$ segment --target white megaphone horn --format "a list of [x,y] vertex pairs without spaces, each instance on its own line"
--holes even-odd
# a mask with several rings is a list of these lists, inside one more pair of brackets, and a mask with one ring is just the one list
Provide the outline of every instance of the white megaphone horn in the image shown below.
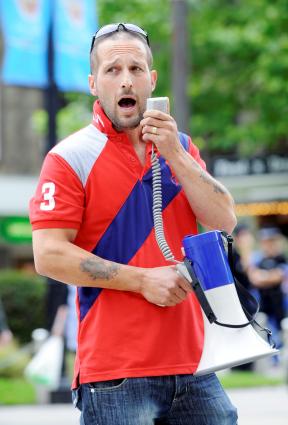
[[[276,355],[279,351],[264,340],[256,331],[252,325],[254,323],[261,327],[270,336],[272,332],[256,323],[255,316],[248,319],[244,312],[237,293],[233,276],[228,261],[228,256],[224,246],[223,239],[227,241],[229,248],[229,254],[232,255],[232,237],[224,232],[212,231],[197,235],[184,237],[183,244],[186,257],[184,263],[178,264],[177,268],[191,283],[202,309],[204,324],[204,344],[200,361],[195,374],[200,375],[250,362],[268,356]],[[250,298],[257,304],[256,300],[249,294]]]

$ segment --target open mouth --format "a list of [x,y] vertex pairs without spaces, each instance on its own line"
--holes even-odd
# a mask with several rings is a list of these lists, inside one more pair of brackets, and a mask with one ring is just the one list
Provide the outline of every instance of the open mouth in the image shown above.
[[131,108],[135,106],[136,102],[136,100],[132,98],[128,97],[126,98],[122,98],[118,103],[118,105],[122,108]]

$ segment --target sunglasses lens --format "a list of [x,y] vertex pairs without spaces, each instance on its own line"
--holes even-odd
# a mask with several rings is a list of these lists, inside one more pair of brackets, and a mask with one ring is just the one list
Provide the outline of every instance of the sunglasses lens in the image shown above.
[[136,25],[127,23],[118,23],[116,24],[109,24],[104,26],[97,31],[93,37],[92,40],[91,46],[90,53],[92,52],[95,40],[96,39],[102,36],[116,32],[122,27],[125,31],[137,33],[145,37],[148,46],[150,45],[147,33],[142,29]]
[[124,24],[124,26],[127,30],[132,32],[136,32],[143,35],[143,36],[147,37],[147,36],[146,32],[139,27],[133,24]]
[[98,30],[95,35],[95,38],[97,38],[105,35],[111,33],[116,32],[118,28],[119,24],[108,24],[110,25],[106,25]]

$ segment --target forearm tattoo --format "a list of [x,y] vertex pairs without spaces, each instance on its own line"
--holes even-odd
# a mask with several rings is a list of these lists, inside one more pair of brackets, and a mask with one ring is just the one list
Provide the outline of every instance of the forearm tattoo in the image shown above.
[[201,170],[200,178],[206,183],[212,185],[213,185],[214,192],[217,193],[225,194],[226,193],[225,190],[212,179],[210,177],[204,170]]
[[119,271],[120,267],[120,265],[112,262],[109,264],[102,260],[100,259],[88,258],[86,259],[81,261],[80,266],[81,271],[82,271],[89,274],[89,275],[93,280],[102,279],[108,280],[112,279],[116,277]]

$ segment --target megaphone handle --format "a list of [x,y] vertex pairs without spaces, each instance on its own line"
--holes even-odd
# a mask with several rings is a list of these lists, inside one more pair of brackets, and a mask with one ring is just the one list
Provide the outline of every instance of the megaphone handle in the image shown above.
[[[206,316],[210,323],[214,323],[217,319],[202,288],[200,283],[194,272],[193,268],[189,260],[185,256],[184,261],[184,265],[185,265],[190,277],[189,281],[201,306]],[[181,268],[177,264],[177,269],[181,272]],[[182,273],[184,277],[188,280],[186,276]]]

